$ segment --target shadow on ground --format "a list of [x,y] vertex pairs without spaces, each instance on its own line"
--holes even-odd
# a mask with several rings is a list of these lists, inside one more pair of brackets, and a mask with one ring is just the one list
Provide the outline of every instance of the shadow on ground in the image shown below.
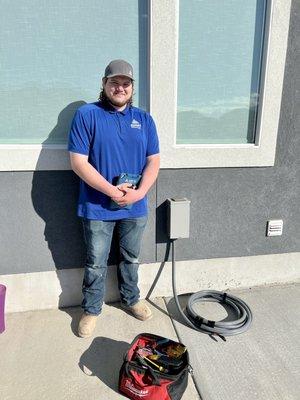
[[65,307],[67,308],[60,307],[60,311],[64,312],[70,315],[71,319],[71,321],[70,326],[72,331],[75,336],[79,337],[78,334],[78,326],[82,313],[82,308],[77,306],[78,307]]
[[123,356],[130,346],[128,342],[118,341],[105,337],[96,337],[93,341],[88,349],[81,356],[78,364],[81,370],[88,376],[96,376],[107,386],[118,393],[118,379],[120,367],[123,361]]
[[[75,306],[77,307],[60,307],[60,311],[67,313],[71,318],[70,326],[71,330],[75,336],[79,337],[78,332],[78,327],[81,316],[83,312],[83,309],[79,306]],[[107,303],[104,305],[118,309],[120,309],[124,312],[131,316],[132,316],[131,313],[121,307],[119,300],[118,302],[115,302]]]

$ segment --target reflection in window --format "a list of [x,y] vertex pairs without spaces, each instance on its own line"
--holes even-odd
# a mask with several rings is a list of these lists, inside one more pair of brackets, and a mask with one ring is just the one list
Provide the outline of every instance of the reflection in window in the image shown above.
[[0,57],[1,61],[0,90],[1,113],[0,118],[0,143],[34,144],[39,143],[55,144],[66,143],[70,123],[75,111],[80,105],[97,100],[105,67],[113,58],[124,58],[134,66],[135,80],[135,91],[134,104],[146,109],[148,92],[147,87],[147,0],[122,1],[118,0],[91,0],[85,3],[71,0],[58,1],[32,0],[13,2],[5,1],[0,14]]
[[229,0],[225,2],[217,0],[180,0],[179,27],[178,82],[177,130],[176,144],[235,144],[254,143],[259,92],[265,16],[266,6],[266,0]]

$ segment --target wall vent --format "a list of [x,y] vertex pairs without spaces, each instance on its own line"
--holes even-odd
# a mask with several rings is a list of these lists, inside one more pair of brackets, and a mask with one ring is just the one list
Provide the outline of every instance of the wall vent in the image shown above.
[[267,236],[280,236],[282,235],[283,227],[283,220],[269,220],[267,223]]

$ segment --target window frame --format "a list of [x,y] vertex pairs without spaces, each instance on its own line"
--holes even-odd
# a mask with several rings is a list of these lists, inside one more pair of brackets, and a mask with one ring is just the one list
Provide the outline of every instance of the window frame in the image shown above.
[[[149,68],[149,107],[157,126],[160,139],[161,159],[161,168],[201,168],[224,167],[254,167],[273,166],[275,159],[277,135],[281,102],[287,45],[291,0],[267,0],[266,21],[266,30],[263,53],[261,79],[261,100],[259,105],[256,138],[255,144],[206,144],[192,145],[176,144],[177,94],[179,20],[179,0],[149,0],[148,58],[150,63]],[[0,171],[61,170],[67,170],[71,169],[66,145],[54,145],[0,144]]]
[[265,29],[262,62],[260,100],[258,111],[255,144],[196,144],[190,145],[176,144],[178,55],[179,23],[179,0],[173,1],[169,0],[162,2],[151,1],[151,94],[151,112],[158,126],[161,146],[161,167],[166,168],[193,168],[273,166],[275,159],[277,135],[280,111],[287,45],[291,0],[267,0]]

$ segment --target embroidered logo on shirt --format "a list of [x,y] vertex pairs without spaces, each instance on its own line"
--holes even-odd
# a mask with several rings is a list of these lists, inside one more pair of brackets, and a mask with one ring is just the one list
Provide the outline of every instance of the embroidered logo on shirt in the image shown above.
[[137,120],[133,119],[131,123],[131,128],[134,128],[141,129],[141,125]]

